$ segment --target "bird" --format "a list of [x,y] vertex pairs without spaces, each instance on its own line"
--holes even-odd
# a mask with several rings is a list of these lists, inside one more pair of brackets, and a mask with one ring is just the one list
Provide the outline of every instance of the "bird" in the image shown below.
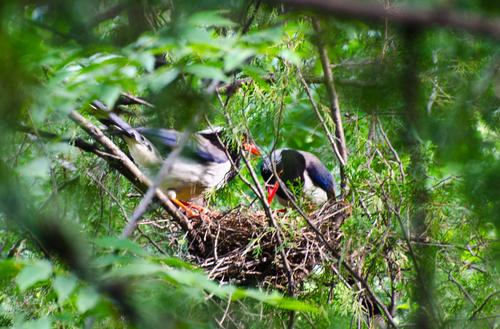
[[320,204],[325,202],[329,199],[335,199],[335,187],[333,177],[318,157],[309,152],[285,148],[273,150],[270,156],[262,161],[260,169],[261,175],[266,183],[268,195],[268,202],[270,205],[275,195],[279,203],[286,207],[290,206],[289,199],[274,175],[273,166],[274,161],[276,172],[281,180],[288,186],[290,186],[289,190],[303,196],[311,201],[315,204]]
[[[160,183],[159,188],[166,193],[170,200],[182,208],[191,216],[198,216],[192,210],[204,211],[202,207],[188,202],[200,198],[203,192],[214,188],[218,189],[236,176],[238,167],[240,163],[241,153],[236,147],[227,143],[223,134],[225,129],[221,127],[214,127],[193,133],[189,141],[180,154],[174,159],[170,170]],[[172,129],[141,127],[132,127],[115,114],[100,122],[119,130],[117,132],[126,143],[131,157],[147,177],[154,177],[162,165],[163,161],[173,149],[177,147],[182,132]],[[260,155],[258,148],[244,138],[242,149],[256,155]],[[235,164],[236,168],[232,167],[231,160]],[[226,149],[231,159],[226,155]]]

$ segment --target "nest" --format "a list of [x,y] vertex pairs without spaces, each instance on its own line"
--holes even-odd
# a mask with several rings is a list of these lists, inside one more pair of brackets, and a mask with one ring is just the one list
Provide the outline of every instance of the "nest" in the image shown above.
[[[224,214],[212,216],[195,222],[195,232],[201,239],[204,246],[204,251],[193,251],[194,261],[200,265],[208,274],[209,278],[224,282],[243,284],[263,283],[279,288],[285,288],[289,279],[289,274],[284,265],[279,248],[283,248],[290,266],[295,284],[299,283],[313,271],[318,266],[331,259],[330,252],[311,227],[298,215],[280,214],[276,216],[283,245],[278,244],[277,230],[271,226],[264,212],[253,212],[242,209],[237,209]],[[348,203],[341,201],[330,201],[317,210],[309,214],[309,218],[312,223],[321,233],[332,247],[338,250],[339,241],[344,237],[340,230],[341,224],[351,215],[351,207]]]

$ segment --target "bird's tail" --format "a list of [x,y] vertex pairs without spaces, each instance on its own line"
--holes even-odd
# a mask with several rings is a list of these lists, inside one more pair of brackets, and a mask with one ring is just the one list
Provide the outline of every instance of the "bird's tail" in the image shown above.
[[137,133],[136,129],[131,126],[117,115],[111,111],[101,102],[95,99],[91,104],[91,106],[94,111],[95,115],[98,119],[98,120],[109,128],[113,128],[115,133],[131,138],[136,138]]

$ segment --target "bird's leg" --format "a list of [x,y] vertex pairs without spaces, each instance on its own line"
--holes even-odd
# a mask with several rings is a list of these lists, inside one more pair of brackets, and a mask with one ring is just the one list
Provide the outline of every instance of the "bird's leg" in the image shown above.
[[195,205],[187,202],[181,201],[186,207],[190,207],[191,208],[199,211],[200,212],[208,212],[208,209],[204,208],[205,207]]
[[192,217],[199,217],[200,215],[196,213],[195,213],[188,207],[190,207],[194,209],[197,209],[188,204],[188,206],[186,205],[181,201],[176,198],[170,198],[170,200],[179,206],[183,209]]
[[[189,208],[195,209],[200,213],[200,217],[203,214],[207,214],[210,216],[217,216],[220,214],[216,212],[215,212],[201,206],[196,205],[181,201],[186,207],[191,207]],[[201,217],[204,220],[209,223],[210,223],[210,217],[205,217],[207,218]]]

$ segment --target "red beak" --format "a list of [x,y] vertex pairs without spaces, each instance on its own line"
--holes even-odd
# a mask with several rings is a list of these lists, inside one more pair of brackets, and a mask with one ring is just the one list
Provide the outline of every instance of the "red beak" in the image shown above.
[[243,147],[245,151],[249,151],[249,152],[258,156],[262,155],[261,154],[257,147],[253,143],[249,143],[245,142],[244,144],[243,142]]
[[279,184],[277,181],[271,188],[269,185],[268,190],[268,198],[267,200],[269,205],[270,205],[279,186]]

